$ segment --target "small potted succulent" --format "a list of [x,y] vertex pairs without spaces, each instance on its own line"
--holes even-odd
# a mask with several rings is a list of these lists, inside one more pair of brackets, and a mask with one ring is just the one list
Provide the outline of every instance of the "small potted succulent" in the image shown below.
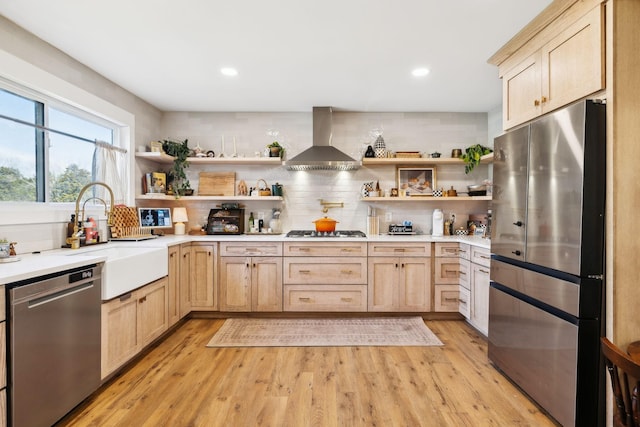
[[282,158],[284,154],[284,147],[283,147],[276,141],[273,142],[267,145],[267,147],[269,150],[269,157],[278,157]]

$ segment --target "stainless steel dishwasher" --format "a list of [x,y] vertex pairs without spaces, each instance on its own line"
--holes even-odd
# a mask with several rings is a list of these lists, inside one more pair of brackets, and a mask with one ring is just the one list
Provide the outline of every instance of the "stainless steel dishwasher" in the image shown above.
[[43,427],[52,425],[98,388],[100,384],[101,306],[101,274],[102,264],[83,267],[8,285],[9,331],[8,341],[9,349],[9,423],[17,427]]

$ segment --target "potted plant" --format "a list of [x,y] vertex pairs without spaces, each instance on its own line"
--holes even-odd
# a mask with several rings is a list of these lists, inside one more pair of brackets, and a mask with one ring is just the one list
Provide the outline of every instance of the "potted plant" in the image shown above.
[[284,147],[283,147],[276,141],[273,142],[267,145],[267,148],[269,148],[269,157],[278,157],[282,158],[284,153]]
[[471,172],[480,162],[481,158],[485,155],[493,152],[493,150],[480,144],[476,144],[466,148],[464,154],[462,154],[461,159],[465,164],[465,173],[467,174]]
[[193,191],[190,186],[190,183],[186,175],[185,170],[189,165],[187,159],[191,150],[188,147],[188,138],[183,141],[162,140],[162,142],[165,153],[174,157],[173,165],[169,175],[175,193],[179,196],[193,194]]

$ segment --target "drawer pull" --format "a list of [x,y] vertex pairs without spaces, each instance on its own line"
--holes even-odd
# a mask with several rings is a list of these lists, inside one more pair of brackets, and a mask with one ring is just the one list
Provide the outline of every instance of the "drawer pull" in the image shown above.
[[353,299],[350,297],[343,297],[342,296],[341,301],[346,302],[352,302]]
[[491,272],[488,271],[483,269],[479,269],[480,272],[488,274]]
[[466,275],[466,272],[460,271],[459,270],[459,274],[462,275]]
[[308,247],[301,247],[297,249],[300,251],[304,252],[308,252],[312,249]]
[[352,274],[353,272],[353,270],[341,270],[341,274]]
[[465,305],[467,304],[467,301],[462,299],[458,299],[459,303]]
[[120,302],[121,301],[125,301],[130,298],[132,297],[132,293],[130,292],[126,294],[119,297]]
[[302,274],[310,274],[310,270],[299,270],[299,273]]
[[311,300],[311,298],[307,297],[298,297],[299,301],[304,302],[310,302]]
[[353,249],[349,248],[343,248],[342,247],[341,252],[353,252]]
[[459,253],[465,253],[468,251],[464,250],[458,250]]
[[459,300],[458,298],[452,297],[447,297],[449,298],[444,298],[444,301],[447,302],[458,302]]
[[490,256],[483,255],[479,255],[480,258],[486,259],[490,259]]
[[445,270],[445,273],[458,273],[458,270]]
[[394,252],[403,252],[406,250],[403,248],[394,248]]

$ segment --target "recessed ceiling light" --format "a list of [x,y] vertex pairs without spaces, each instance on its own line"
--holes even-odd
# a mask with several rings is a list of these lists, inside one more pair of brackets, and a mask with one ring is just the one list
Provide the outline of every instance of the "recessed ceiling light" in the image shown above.
[[423,77],[429,74],[430,70],[427,68],[417,68],[412,71],[412,75],[416,77]]
[[226,76],[234,76],[238,75],[238,71],[234,68],[229,67],[225,67],[220,69],[221,74],[222,74]]

